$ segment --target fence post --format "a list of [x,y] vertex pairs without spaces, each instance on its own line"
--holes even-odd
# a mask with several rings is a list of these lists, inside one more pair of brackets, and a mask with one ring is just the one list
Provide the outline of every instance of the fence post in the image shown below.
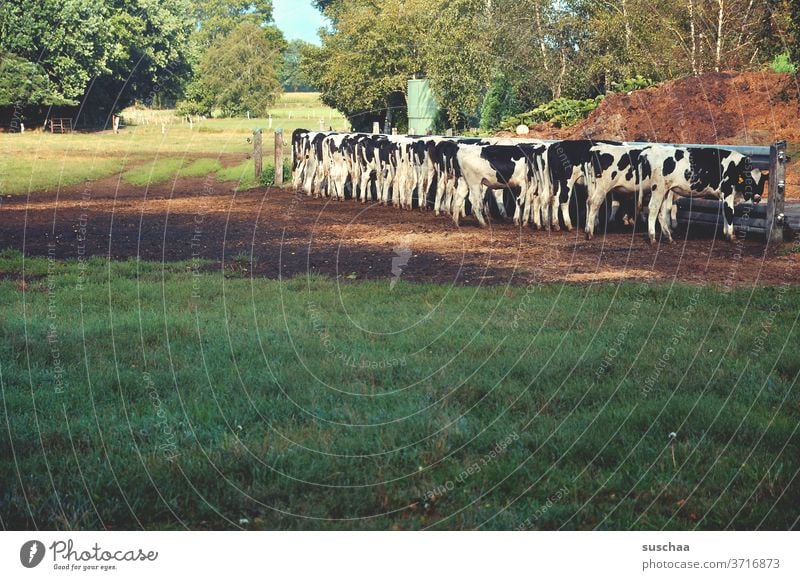
[[380,123],[378,122],[373,122],[373,126],[372,131],[373,134],[379,134],[380,132]]
[[274,172],[274,184],[277,188],[283,185],[283,128],[277,128],[275,132]]
[[259,128],[253,130],[253,155],[255,171],[255,176],[256,182],[259,182],[261,177],[263,160],[262,151],[262,130]]
[[769,185],[767,203],[766,222],[766,236],[768,242],[783,242],[784,213],[785,175],[785,166],[788,159],[786,153],[787,144],[785,140],[771,144],[770,152]]

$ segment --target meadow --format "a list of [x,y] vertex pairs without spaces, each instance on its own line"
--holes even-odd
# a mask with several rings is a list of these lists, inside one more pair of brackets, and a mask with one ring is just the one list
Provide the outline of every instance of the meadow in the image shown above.
[[[0,133],[0,195],[22,195],[34,192],[56,191],[60,187],[78,184],[120,174],[124,183],[135,186],[162,183],[178,177],[206,175],[216,173],[221,181],[236,181],[243,190],[256,186],[252,160],[247,157],[254,150],[251,141],[254,128],[263,129],[265,165],[271,163],[274,146],[269,118],[222,118],[196,119],[192,126],[172,110],[156,111],[132,108],[121,113],[126,122],[118,135],[112,131],[74,132],[70,134],[53,134],[39,130],[22,134]],[[327,128],[344,129],[347,121],[341,114],[323,105],[317,93],[284,93],[271,113],[273,130],[281,127],[288,137],[295,128],[319,128],[321,118]]]
[[0,432],[0,527],[16,529],[596,529],[786,529],[797,525],[800,409],[796,384],[800,363],[797,322],[800,288],[790,287],[731,290],[679,284],[632,283],[578,286],[541,285],[485,288],[305,277],[283,280],[251,279],[247,253],[222,271],[205,262],[160,263],[101,259],[56,261],[7,250],[0,254],[0,380],[3,428]]

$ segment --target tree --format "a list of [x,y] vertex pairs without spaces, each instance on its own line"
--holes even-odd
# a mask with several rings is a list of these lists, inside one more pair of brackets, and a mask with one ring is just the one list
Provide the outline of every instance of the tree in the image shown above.
[[210,97],[212,105],[220,109],[227,116],[244,114],[248,111],[257,115],[265,115],[280,92],[280,84],[277,73],[281,55],[281,47],[272,43],[261,27],[249,22],[242,22],[227,35],[218,37],[203,55],[199,67],[203,88]]
[[197,30],[193,41],[202,47],[209,47],[217,37],[227,35],[239,25],[246,22],[266,29],[273,19],[273,9],[271,0],[198,0],[194,3],[195,9],[194,13],[197,24]]
[[481,108],[481,129],[486,130],[494,129],[499,126],[503,118],[517,113],[522,112],[516,101],[515,89],[503,73],[499,73],[492,82],[484,98]]
[[381,120],[390,125],[403,126],[396,118],[405,116],[405,94],[408,79],[422,73],[422,57],[420,45],[425,38],[431,10],[439,0],[386,0],[380,4],[367,0],[340,0],[328,6],[326,12],[333,21],[333,30],[321,33],[322,47],[305,46],[301,68],[315,86],[321,90],[323,102],[343,112],[355,128],[368,128],[373,121]]
[[163,0],[157,3],[144,0],[20,0],[0,3],[0,51],[8,55],[4,59],[4,81],[10,85],[31,86],[31,91],[3,92],[3,98],[22,99],[13,103],[23,107],[37,105],[76,105],[81,102],[83,119],[92,122],[107,119],[112,112],[151,95],[176,95],[187,74],[188,39],[192,28],[188,0]]
[[483,96],[491,80],[493,69],[493,59],[486,51],[487,46],[480,39],[489,38],[494,27],[489,10],[491,4],[483,0],[449,0],[440,5],[436,18],[428,24],[423,45],[425,69],[438,102],[451,125],[460,126],[477,121]]
[[[33,67],[46,73],[52,86],[47,101],[53,100],[76,104],[82,97],[92,77],[111,72],[107,66],[112,44],[110,31],[105,23],[111,12],[107,3],[90,0],[20,0],[0,3],[0,49],[30,63]],[[18,61],[14,71],[25,70]]]
[[314,90],[307,76],[301,69],[302,54],[303,50],[308,50],[310,43],[297,39],[290,42],[287,49],[283,52],[283,60],[280,72],[280,81],[283,90],[289,92],[306,92]]

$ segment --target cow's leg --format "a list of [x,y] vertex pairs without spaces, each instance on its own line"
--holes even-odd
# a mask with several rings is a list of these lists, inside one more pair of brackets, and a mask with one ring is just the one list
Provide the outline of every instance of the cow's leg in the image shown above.
[[724,226],[723,231],[725,236],[728,241],[732,242],[736,240],[733,223],[734,221],[734,195],[731,195],[723,199]]
[[651,244],[655,244],[656,240],[656,234],[655,225],[661,214],[661,209],[665,199],[668,194],[662,181],[657,180],[652,183],[650,200],[648,206],[648,230],[649,240]]
[[659,214],[659,221],[662,231],[662,235],[666,236],[668,243],[672,244],[674,242],[670,225],[670,209],[673,204],[671,203],[672,193],[668,192],[664,197]]
[[586,239],[590,241],[593,237],[597,219],[598,217],[600,207],[603,202],[597,198],[595,192],[590,191],[587,200],[587,213],[585,229]]
[[438,179],[437,184],[434,202],[434,214],[439,217],[440,214],[446,187],[447,179],[443,173]]
[[459,180],[453,196],[452,208],[451,210],[453,219],[456,226],[459,226],[459,220],[461,216],[461,212],[466,200],[469,195],[469,188],[465,179],[459,179]]
[[[472,206],[473,213],[481,228],[487,227],[487,223],[484,205],[485,191],[484,186],[478,186],[480,187],[469,188],[469,195]],[[465,214],[465,205],[462,205],[463,216]]]
[[[562,180],[559,185],[558,198],[558,202],[565,228],[569,233],[573,228],[569,213],[569,205],[572,193],[572,189],[566,180]],[[556,210],[553,213],[553,222],[557,222],[558,218]]]
[[532,197],[532,201],[530,209],[530,219],[537,230],[541,229],[542,225],[541,219],[542,203],[542,193],[537,191]]

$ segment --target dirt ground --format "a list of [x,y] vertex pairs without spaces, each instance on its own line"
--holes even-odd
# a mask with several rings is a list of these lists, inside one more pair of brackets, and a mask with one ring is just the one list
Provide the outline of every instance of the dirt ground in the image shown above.
[[494,220],[490,228],[480,229],[470,216],[457,229],[448,217],[434,217],[433,212],[407,211],[377,205],[314,199],[290,190],[264,189],[235,193],[230,183],[219,183],[211,176],[143,188],[121,184],[116,177],[64,189],[58,194],[35,194],[1,200],[0,248],[16,248],[30,255],[47,255],[51,244],[58,259],[94,256],[172,261],[200,258],[214,261],[230,275],[278,278],[315,273],[351,279],[398,279],[476,285],[525,284],[533,281],[579,283],[637,280],[712,282],[725,285],[800,283],[799,253],[793,253],[791,244],[767,249],[761,240],[740,239],[732,245],[710,231],[679,232],[676,244],[649,246],[643,233],[627,229],[586,241],[581,231],[539,232]]

